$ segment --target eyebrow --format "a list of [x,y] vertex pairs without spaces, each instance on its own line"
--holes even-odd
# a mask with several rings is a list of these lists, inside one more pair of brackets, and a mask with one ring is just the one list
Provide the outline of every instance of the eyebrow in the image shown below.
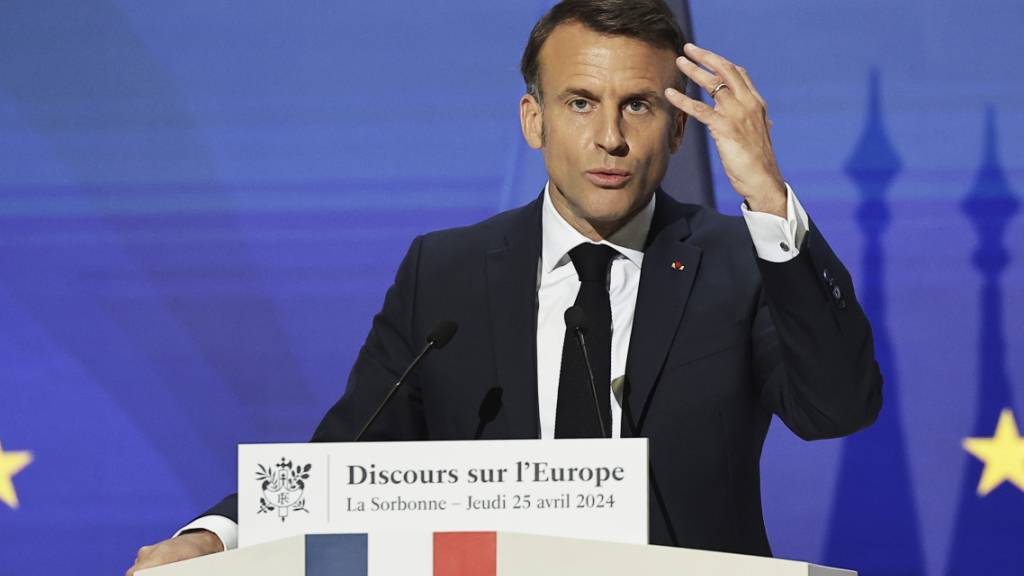
[[[562,91],[558,96],[560,100],[572,96],[577,96],[593,100],[601,100],[598,96],[592,92],[584,88],[571,87]],[[661,97],[658,92],[651,90],[641,90],[636,92],[630,93],[623,97],[621,101],[625,102],[639,99],[644,100],[657,100]]]

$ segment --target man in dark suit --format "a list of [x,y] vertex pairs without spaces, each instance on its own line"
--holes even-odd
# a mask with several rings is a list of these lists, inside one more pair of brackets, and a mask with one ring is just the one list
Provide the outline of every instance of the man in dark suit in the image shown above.
[[[574,303],[586,309],[601,415],[610,436],[650,438],[650,543],[770,555],[760,504],[759,459],[772,413],[803,439],[828,438],[851,433],[873,422],[881,406],[881,382],[868,323],[855,299],[851,279],[782,178],[771,147],[765,105],[745,70],[717,55],[684,42],[671,12],[658,0],[566,0],[537,23],[522,60],[527,89],[519,104],[524,137],[543,152],[550,179],[540,199],[470,227],[431,233],[414,240],[354,365],[345,394],[318,426],[313,441],[350,441],[440,320],[456,321],[460,331],[448,348],[427,358],[371,427],[366,440],[599,437],[593,401],[586,395],[573,335],[562,322],[562,313]],[[708,126],[731,184],[744,200],[743,219],[726,217],[699,206],[678,203],[658,188],[688,116]],[[231,496],[172,539],[141,551],[135,569],[230,547],[238,505]],[[681,94],[680,72],[707,90],[715,104],[711,107]]]

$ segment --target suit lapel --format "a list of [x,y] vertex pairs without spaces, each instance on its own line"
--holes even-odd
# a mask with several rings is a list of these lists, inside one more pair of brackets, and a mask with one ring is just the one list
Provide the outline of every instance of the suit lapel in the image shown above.
[[621,432],[623,437],[640,435],[656,380],[661,371],[685,309],[700,263],[702,251],[698,246],[686,242],[690,235],[690,228],[686,218],[685,207],[659,190],[655,212],[644,256],[632,331],[627,359],[626,381]]
[[487,288],[493,338],[497,383],[501,390],[503,407],[499,414],[509,438],[540,438],[538,404],[536,356],[537,279],[541,237],[541,200],[537,199],[525,207],[511,222],[503,238],[504,245],[488,251],[486,257]]

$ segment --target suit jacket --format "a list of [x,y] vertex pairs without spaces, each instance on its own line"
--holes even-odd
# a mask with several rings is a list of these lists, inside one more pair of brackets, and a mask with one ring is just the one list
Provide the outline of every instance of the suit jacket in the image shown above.
[[[745,222],[696,205],[681,204],[659,190],[644,258],[626,369],[621,436],[650,439],[650,543],[770,556],[760,501],[759,459],[773,413],[803,439],[833,438],[864,428],[876,418],[881,406],[881,376],[874,357],[870,326],[856,300],[850,276],[812,223],[798,257],[782,264],[758,260]],[[446,349],[428,356],[374,423],[365,440],[427,440],[539,438],[536,356],[537,280],[541,252],[541,199],[472,226],[429,233],[414,240],[353,367],[344,396],[326,413],[312,441],[347,441],[352,439],[439,321],[454,320],[460,329]],[[231,496],[207,513],[237,518],[236,502]]]

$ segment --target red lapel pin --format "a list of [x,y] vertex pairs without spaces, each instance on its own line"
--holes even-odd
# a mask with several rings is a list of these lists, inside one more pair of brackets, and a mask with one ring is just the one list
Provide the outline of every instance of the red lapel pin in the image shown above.
[[679,261],[677,260],[672,262],[671,266],[674,270],[681,271],[685,269],[685,265],[684,265]]

